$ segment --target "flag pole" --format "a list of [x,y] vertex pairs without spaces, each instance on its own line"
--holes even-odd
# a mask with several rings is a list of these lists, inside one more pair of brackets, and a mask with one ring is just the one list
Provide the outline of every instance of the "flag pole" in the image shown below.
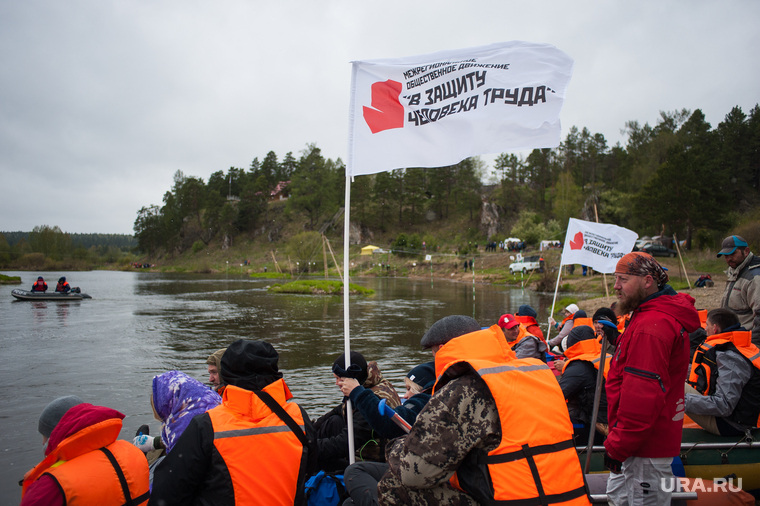
[[[344,242],[343,247],[344,259],[344,277],[343,292],[344,314],[344,348],[345,358],[344,363],[347,370],[350,365],[350,332],[349,325],[350,321],[349,314],[349,297],[350,293],[349,286],[349,243],[350,209],[350,198],[351,178],[347,169],[345,187],[344,220]],[[346,404],[346,412],[347,420],[349,463],[353,464],[355,460],[355,448],[351,399],[347,399]]]
[[604,372],[606,355],[607,341],[607,334],[602,330],[602,338],[600,359],[595,388],[595,392],[591,417],[588,440],[586,448],[586,455],[584,467],[584,474],[588,474],[590,465],[591,454],[596,432],[596,422],[599,410],[602,385],[604,378]]
[[[560,264],[558,269],[558,273],[557,280],[555,284],[555,288],[553,298],[551,309],[549,316],[549,318],[552,318],[554,313],[555,305],[557,297],[561,274],[562,268],[562,261],[560,258]],[[552,324],[548,319],[547,323],[549,324],[546,337],[547,347],[549,346],[549,339],[551,331]]]

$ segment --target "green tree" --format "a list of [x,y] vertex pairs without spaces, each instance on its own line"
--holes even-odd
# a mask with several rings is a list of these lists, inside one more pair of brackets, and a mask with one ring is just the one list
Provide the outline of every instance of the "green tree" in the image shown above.
[[272,151],[269,151],[260,165],[260,174],[265,178],[267,185],[267,191],[275,188],[278,182],[278,173],[280,169],[276,154]]
[[29,237],[29,243],[33,251],[41,253],[46,257],[56,260],[60,260],[67,256],[71,249],[71,240],[69,234],[64,234],[58,226],[51,227],[47,225],[35,226]]
[[[677,142],[668,152],[665,160],[652,178],[640,191],[636,199],[638,209],[646,209],[647,213],[639,213],[645,224],[655,228],[664,226],[667,233],[677,233],[680,239],[686,239],[687,247],[691,247],[692,236],[697,228],[725,227],[727,216],[723,209],[727,194],[725,178],[720,176],[714,153],[714,136],[701,110],[697,109],[676,133]],[[703,184],[711,180],[716,183],[711,185]]]
[[399,185],[398,180],[402,178],[400,169],[395,171],[382,172],[375,175],[375,183],[373,189],[374,200],[377,211],[376,216],[378,217],[377,226],[384,231],[388,225],[388,221],[392,212],[399,197],[397,189]]
[[298,162],[293,155],[292,152],[287,152],[283,160],[279,165],[276,179],[279,181],[286,181],[290,180],[297,169],[298,165]]
[[321,253],[322,241],[322,237],[317,231],[308,231],[297,234],[287,242],[287,250],[289,255],[292,260],[297,262],[297,272],[308,272],[310,264],[318,253]]
[[164,221],[162,217],[160,208],[156,205],[146,207],[142,207],[137,214],[133,229],[138,242],[138,249],[150,255],[156,255],[159,250],[165,246],[165,236],[163,228]]
[[4,266],[9,264],[11,260],[11,249],[8,243],[4,234],[0,234],[0,265]]
[[554,190],[553,209],[554,215],[560,224],[567,224],[570,217],[577,217],[583,205],[584,196],[580,188],[575,184],[573,176],[570,172],[564,172],[560,175]]
[[316,228],[318,223],[326,216],[332,216],[340,206],[340,198],[343,194],[343,181],[344,167],[330,160],[326,160],[322,157],[320,149],[311,143],[304,151],[291,180],[291,196],[288,200],[287,208],[292,211],[304,212],[307,216],[309,221],[308,226],[312,229]]
[[542,240],[548,237],[554,237],[559,227],[556,221],[551,221],[551,229],[546,225],[538,214],[532,211],[524,210],[519,215],[517,221],[511,230],[510,235],[519,238],[527,244],[536,245]]
[[406,209],[406,220],[402,220],[401,224],[405,223],[413,225],[421,222],[423,216],[425,203],[427,199],[426,193],[427,189],[427,170],[423,168],[414,168],[403,171],[403,189],[405,197],[404,202],[404,206]]

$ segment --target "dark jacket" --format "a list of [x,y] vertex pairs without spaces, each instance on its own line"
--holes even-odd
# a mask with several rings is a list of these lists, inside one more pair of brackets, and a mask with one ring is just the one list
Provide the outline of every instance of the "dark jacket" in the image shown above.
[[[372,429],[381,437],[388,440],[405,435],[405,431],[398,426],[392,419],[379,413],[378,407],[380,399],[369,390],[360,386],[351,391],[350,398],[353,404],[366,420]],[[402,405],[395,408],[396,413],[411,425],[415,422],[417,416],[427,403],[432,395],[423,392],[415,395],[405,401]]]
[[[320,417],[314,423],[317,433],[318,463],[319,469],[329,472],[336,471],[342,472],[349,464],[348,453],[348,433],[345,410],[345,401]],[[374,434],[370,425],[358,409],[353,405],[353,419],[354,443],[358,461],[366,460],[383,461],[382,449],[384,444],[378,435]]]
[[[571,420],[574,426],[578,425],[587,426],[591,419],[596,385],[597,371],[592,363],[584,360],[577,360],[567,364],[559,380],[560,386],[566,399]],[[607,423],[607,399],[603,383],[600,399],[599,409],[596,422]]]

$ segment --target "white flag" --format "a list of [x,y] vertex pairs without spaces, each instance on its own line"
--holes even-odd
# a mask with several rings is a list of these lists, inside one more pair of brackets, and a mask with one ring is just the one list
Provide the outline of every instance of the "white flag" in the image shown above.
[[517,41],[394,59],[382,59],[353,62],[349,126],[348,177],[410,167],[438,167],[456,164],[467,157],[513,150],[557,147],[560,141],[560,112],[573,68],[573,59],[552,45]]
[[628,229],[611,224],[597,223],[570,218],[565,239],[561,260],[561,265],[578,264],[589,266],[598,272],[605,273],[613,273],[618,260],[633,249],[638,234]]

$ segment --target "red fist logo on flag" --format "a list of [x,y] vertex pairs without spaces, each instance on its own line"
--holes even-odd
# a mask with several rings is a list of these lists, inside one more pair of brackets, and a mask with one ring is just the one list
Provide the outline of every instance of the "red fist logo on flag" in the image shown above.
[[584,245],[584,241],[582,231],[581,233],[580,231],[575,234],[574,239],[569,242],[571,250],[577,250],[582,249],[583,245]]
[[385,130],[403,127],[404,117],[404,109],[398,98],[402,89],[401,83],[391,80],[386,81],[373,83],[371,87],[371,107],[363,107],[363,115],[366,122],[373,134]]

